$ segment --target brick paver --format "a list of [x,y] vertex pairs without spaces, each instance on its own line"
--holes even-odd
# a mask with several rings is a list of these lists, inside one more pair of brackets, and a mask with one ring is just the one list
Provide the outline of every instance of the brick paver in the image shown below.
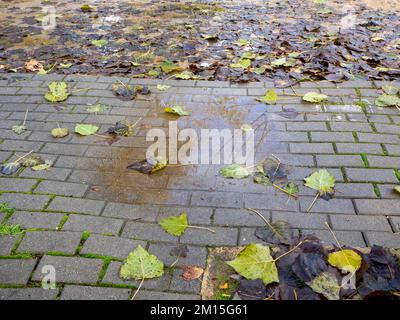
[[[249,213],[247,207],[258,209],[269,221],[285,220],[304,233],[314,233],[328,244],[335,242],[325,223],[331,227],[342,244],[358,246],[384,245],[400,249],[400,197],[392,189],[400,183],[400,117],[394,108],[377,108],[372,105],[365,110],[350,104],[339,104],[350,94],[355,94],[354,88],[361,88],[361,94],[373,101],[377,91],[373,83],[360,81],[335,84],[328,82],[302,83],[295,86],[298,93],[323,90],[337,103],[320,106],[302,103],[301,98],[292,96],[271,107],[254,100],[274,85],[269,82],[240,85],[223,82],[166,80],[162,82],[172,87],[163,93],[155,88],[160,80],[120,78],[126,83],[150,85],[151,96],[139,96],[133,101],[122,101],[113,96],[110,87],[118,78],[70,75],[65,77],[71,87],[92,89],[74,92],[58,109],[44,100],[42,91],[50,81],[61,78],[55,75],[34,75],[4,74],[0,81],[0,162],[33,150],[44,158],[54,160],[54,166],[45,172],[23,168],[14,176],[0,176],[0,203],[6,202],[17,211],[11,214],[0,213],[0,221],[6,218],[7,223],[18,224],[27,231],[23,235],[0,237],[0,299],[129,299],[140,282],[123,280],[118,276],[122,261],[139,244],[160,258],[166,266],[175,265],[159,279],[146,280],[137,299],[199,299],[200,281],[182,282],[182,266],[190,264],[205,267],[208,247],[219,246],[233,246],[262,241],[254,236],[255,228],[263,224],[257,216]],[[288,168],[288,177],[300,185],[299,200],[289,199],[274,188],[255,184],[250,179],[228,180],[218,176],[219,166],[191,166],[171,167],[151,176],[125,170],[127,163],[144,158],[148,144],[145,140],[147,128],[166,128],[170,119],[161,114],[155,98],[165,101],[174,98],[191,110],[191,116],[179,118],[182,127],[238,128],[265,113],[268,132],[256,151],[256,159],[262,159],[274,152]],[[96,124],[101,135],[111,125],[126,118],[132,122],[143,118],[132,137],[121,139],[110,146],[98,136],[79,137],[72,134],[56,141],[50,134],[51,129],[59,125],[73,130],[77,122]],[[306,211],[315,196],[314,191],[301,185],[303,179],[320,168],[327,168],[336,178],[336,194],[331,201],[318,200],[309,215]],[[190,225],[212,228],[216,233],[188,228],[179,239],[164,232],[157,223],[159,219],[176,215],[187,212]],[[44,290],[36,286],[46,276],[41,270],[46,264],[56,267],[57,290]],[[95,115],[87,112],[87,104],[103,103],[109,106],[107,112]],[[28,108],[27,132],[20,135],[13,133],[10,127],[21,123]],[[188,246],[187,257],[178,259],[169,253],[179,244]],[[292,90],[277,89],[278,95],[293,94]],[[295,109],[299,114],[281,113],[288,109]],[[260,139],[262,135],[258,130],[255,135]]]

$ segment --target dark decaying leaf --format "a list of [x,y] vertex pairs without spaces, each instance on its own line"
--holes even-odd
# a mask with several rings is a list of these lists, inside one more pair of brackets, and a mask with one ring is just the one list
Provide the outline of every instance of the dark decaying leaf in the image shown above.
[[127,101],[132,100],[136,97],[137,93],[135,89],[128,85],[118,84],[114,84],[112,87],[112,89],[115,95],[121,100]]
[[295,110],[297,109],[289,108],[284,108],[283,106],[283,111],[276,113],[280,116],[284,118],[290,119],[294,119],[298,117],[299,115],[299,113]]
[[266,292],[266,287],[262,280],[258,279],[254,280],[240,279],[238,289],[238,293],[241,299],[246,300],[263,300],[266,296],[267,290]]
[[1,173],[5,175],[12,175],[14,174],[20,169],[21,165],[19,162],[9,162],[11,163],[7,163],[0,165],[0,173]]
[[279,291],[280,299],[283,300],[322,300],[322,298],[318,293],[314,292],[311,288],[307,287],[302,287],[290,286],[285,283],[282,283],[279,287]]
[[132,163],[127,166],[127,169],[135,170],[136,171],[147,174],[150,174],[165,168],[167,165],[167,161],[158,157],[157,158],[149,157],[150,158],[141,161]]
[[178,245],[178,246],[174,248],[170,251],[170,255],[182,258],[186,258],[189,251],[187,245]]
[[299,279],[305,283],[310,282],[316,277],[327,270],[328,268],[326,257],[318,253],[310,253],[306,254],[302,254],[298,256],[293,265],[292,268],[293,271]]
[[113,133],[118,135],[125,136],[130,136],[132,133],[132,125],[127,122],[128,121],[122,122],[123,121],[118,121],[115,125],[107,129],[106,133],[113,134]]
[[256,237],[257,237],[267,243],[272,244],[283,244],[288,245],[292,243],[292,239],[295,234],[291,228],[290,224],[285,221],[275,221],[264,227],[260,227],[256,229],[255,233]]
[[45,161],[39,156],[32,155],[25,158],[22,164],[25,167],[33,167],[42,164],[44,164]]

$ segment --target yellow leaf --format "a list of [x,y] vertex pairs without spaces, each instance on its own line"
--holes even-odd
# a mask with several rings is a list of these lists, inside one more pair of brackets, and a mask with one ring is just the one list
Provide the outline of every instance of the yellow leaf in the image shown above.
[[329,264],[340,269],[341,270],[349,272],[353,272],[357,271],[360,267],[362,262],[362,260],[361,256],[354,251],[352,250],[342,250],[329,254],[328,259]]

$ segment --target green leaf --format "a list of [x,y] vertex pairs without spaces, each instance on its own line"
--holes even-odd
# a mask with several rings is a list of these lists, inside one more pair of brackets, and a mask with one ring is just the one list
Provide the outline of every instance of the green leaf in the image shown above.
[[400,186],[396,186],[395,188],[394,186],[394,190],[398,192],[399,194],[400,192]]
[[37,171],[47,170],[52,166],[53,162],[50,160],[45,160],[45,163],[43,164],[41,164],[31,167],[32,170]]
[[264,74],[266,70],[266,67],[264,66],[256,68],[251,68],[250,71],[256,74]]
[[399,97],[395,95],[384,94],[380,96],[375,100],[375,104],[380,107],[385,107],[400,106],[400,97]]
[[292,195],[296,195],[299,191],[299,189],[298,185],[292,182],[290,182],[285,186],[282,188],[288,192],[288,193]]
[[129,164],[126,168],[133,170],[143,173],[147,174],[151,174],[160,170],[164,169],[167,165],[167,160],[161,157],[148,157],[147,159]]
[[183,215],[170,217],[159,220],[159,225],[168,233],[174,236],[178,237],[182,235],[187,227],[188,227],[187,215],[188,214],[184,213],[182,214]]
[[248,51],[244,53],[241,58],[244,59],[248,59],[252,60],[256,58],[256,54],[249,51]]
[[69,133],[69,129],[67,128],[58,128],[60,127],[52,129],[51,133],[54,138],[62,138],[68,135]]
[[312,282],[307,283],[314,292],[319,293],[323,295],[329,300],[339,300],[340,298],[339,294],[340,290],[341,289],[335,276],[335,275],[332,274],[328,272],[323,272],[311,281]]
[[171,86],[165,85],[159,85],[161,84],[157,85],[157,89],[160,91],[164,91],[168,90]]
[[231,165],[221,169],[220,172],[221,175],[226,178],[242,179],[247,177],[251,174],[250,173],[248,169],[237,164],[233,164]]
[[92,40],[91,42],[94,46],[99,47],[101,47],[107,44],[108,42],[109,41],[105,39],[102,39],[98,40]]
[[167,74],[172,72],[181,70],[181,68],[176,64],[171,61],[167,60],[168,61],[164,61],[161,66],[160,65],[162,71]]
[[198,78],[193,72],[187,71],[182,71],[184,72],[175,75],[175,78],[185,80],[193,79],[194,80],[198,79]]
[[278,97],[278,96],[275,90],[271,89],[272,90],[268,90],[264,96],[256,99],[258,101],[271,105],[275,105],[277,101]]
[[92,6],[87,4],[85,4],[81,6],[81,10],[84,12],[91,12],[96,8]]
[[239,59],[234,63],[230,64],[230,68],[237,68],[246,69],[251,66],[251,60],[249,59],[241,59],[243,58]]
[[150,70],[148,73],[148,75],[152,77],[156,77],[160,74],[160,70],[158,69],[152,69],[154,70]]
[[72,65],[72,63],[68,63],[64,64],[65,63],[60,63],[60,67],[63,69],[67,69],[71,67]]
[[323,169],[316,172],[315,172],[310,176],[304,179],[305,181],[305,186],[316,190],[319,191],[320,195],[326,194],[327,193],[331,193],[335,190],[333,190],[335,184],[335,180],[334,176],[330,174],[327,170]]
[[328,99],[328,96],[326,95],[314,92],[308,92],[303,96],[303,100],[309,102],[320,102],[324,101]]
[[275,282],[279,282],[278,271],[275,262],[270,253],[270,248],[264,245],[251,243],[232,261],[226,263],[233,268],[242,276],[249,280],[261,279],[265,285]]
[[201,37],[207,40],[215,40],[219,38],[219,37],[218,33],[213,33],[215,34],[201,34]]
[[328,99],[328,96],[326,95],[314,92],[308,92],[303,96],[303,100],[309,102],[316,103],[320,103]]
[[122,266],[120,272],[121,278],[126,279],[133,279],[138,280],[154,278],[161,277],[164,272],[164,266],[162,261],[161,261],[154,255],[149,254],[140,244],[134,251],[129,254],[125,262]]
[[184,107],[180,106],[176,105],[178,106],[166,107],[165,107],[164,111],[167,113],[169,113],[181,116],[186,116],[190,114],[190,113],[185,110]]
[[49,92],[45,94],[45,99],[53,103],[60,102],[66,100],[70,94],[68,92],[68,88],[66,83],[64,82],[60,82],[54,81],[47,87],[49,88]]
[[349,272],[354,272],[358,270],[361,266],[362,261],[362,257],[359,254],[352,250],[342,250],[328,254],[328,260],[329,264],[341,270]]
[[99,113],[104,112],[109,108],[105,106],[100,104],[95,104],[97,105],[93,105],[87,108],[86,111],[92,113]]
[[244,132],[247,132],[253,129],[251,125],[246,123],[242,125],[240,129]]
[[286,64],[287,60],[286,58],[278,58],[280,59],[276,59],[271,62],[271,66],[274,67],[278,67],[282,66]]
[[77,133],[83,136],[86,136],[94,134],[98,131],[99,128],[97,126],[88,124],[77,124],[75,127],[75,133]]
[[24,132],[25,132],[27,128],[25,127],[27,126],[21,125],[15,125],[12,127],[12,131],[19,135],[20,135]]
[[386,94],[391,95],[395,95],[399,93],[400,89],[400,88],[399,88],[395,86],[390,85],[386,85],[382,87],[383,90]]
[[25,167],[33,167],[44,163],[44,162],[40,156],[31,155],[31,156],[26,157],[23,161],[22,165]]

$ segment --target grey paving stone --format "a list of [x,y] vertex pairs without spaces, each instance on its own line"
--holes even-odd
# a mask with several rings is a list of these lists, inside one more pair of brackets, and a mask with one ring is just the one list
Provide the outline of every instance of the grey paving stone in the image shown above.
[[92,283],[96,283],[97,281],[104,262],[100,259],[92,259],[77,257],[49,256],[43,256],[31,279],[34,281],[41,281],[46,274],[42,274],[43,267],[48,265],[53,266],[56,272],[56,283],[82,283],[87,284]]
[[219,206],[223,205],[224,207],[231,208],[238,208],[242,207],[243,203],[243,197],[241,194],[224,192],[192,192],[191,205],[194,206],[201,206],[210,207]]
[[359,132],[372,132],[372,130],[369,124],[370,123],[358,123],[350,122],[352,123],[346,122],[339,122],[335,121],[337,122],[331,122],[330,125],[332,131],[337,131],[342,132],[349,131],[354,132],[352,131]]
[[33,210],[41,210],[50,199],[50,196],[44,195],[21,194],[17,194],[11,193],[13,194],[2,194],[0,197],[0,203],[4,202],[8,203],[10,207],[17,209],[24,210],[28,209]]
[[248,208],[260,209],[271,210],[294,211],[298,211],[298,203],[295,201],[286,201],[288,200],[286,195],[277,194],[275,195],[271,194],[261,195],[249,194],[245,194],[245,207]]
[[22,228],[27,229],[31,228],[56,230],[57,227],[61,221],[65,214],[53,213],[37,212],[17,211],[8,219],[8,223],[14,224],[21,225]]
[[180,292],[191,293],[195,293],[195,294],[200,292],[201,284],[201,282],[197,279],[189,281],[184,280],[182,276],[183,272],[183,270],[179,268],[178,268],[174,270],[170,288],[170,290]]
[[390,156],[391,155],[400,155],[400,145],[395,145],[385,144],[385,146]]
[[152,192],[147,191],[138,193],[137,203],[142,204],[149,204],[170,205],[176,205],[187,206],[189,203],[190,193],[185,191],[176,191],[155,190]]
[[104,201],[91,200],[87,199],[70,198],[64,197],[57,197],[52,200],[47,210],[52,211],[60,211],[65,212],[82,213],[92,215],[100,215],[101,212],[104,206]]
[[35,266],[38,259],[4,259],[0,261],[0,284],[9,284],[7,285],[13,284],[26,285]]
[[391,228],[388,221],[386,217],[380,216],[370,216],[348,215],[330,215],[330,219],[332,224],[332,228],[335,230],[345,230],[368,231],[382,231],[391,232]]
[[52,168],[48,170],[34,171],[27,168],[20,175],[20,177],[33,178],[37,178],[53,180],[62,180],[60,181],[66,180],[70,173],[71,173],[71,169],[59,168]]
[[[129,285],[137,288],[141,281],[131,280],[125,280],[120,277],[120,271],[122,263],[116,261],[112,261],[109,265],[107,269],[106,273],[102,281],[103,284],[124,285]],[[143,283],[142,288],[146,289],[157,290],[166,290],[169,288],[170,280],[171,280],[169,274],[167,270],[165,270],[163,276],[158,278],[150,279],[146,279]]]
[[45,153],[61,155],[76,155],[83,156],[83,155],[86,151],[88,147],[87,145],[69,144],[63,143],[65,144],[57,143],[46,143],[46,145],[42,148],[41,152]]
[[[259,217],[255,214],[248,210],[244,209],[216,209],[214,217],[214,224],[221,226],[259,226],[261,221]],[[260,210],[259,212],[268,220],[270,219],[270,214],[268,211]]]
[[346,173],[349,181],[360,182],[370,182],[397,183],[397,179],[395,175],[393,170],[387,169],[373,169],[367,168],[363,169],[359,168],[345,168]]
[[88,231],[92,233],[112,235],[117,235],[121,229],[124,221],[120,219],[116,219],[101,217],[89,216],[85,215],[71,214],[66,222],[63,226],[62,231]]
[[[319,213],[334,213],[351,214],[355,214],[354,208],[351,199],[341,199],[333,198],[332,200],[326,201],[322,199],[318,199],[313,207],[310,212]],[[300,197],[300,203],[301,211],[306,212],[312,202],[314,198],[312,197]]]
[[329,143],[291,143],[289,146],[291,154],[292,153],[298,153],[325,154],[334,154],[333,144]]
[[188,300],[199,300],[200,296],[199,295],[189,294],[184,294],[168,292],[161,292],[153,291],[141,290],[137,296],[136,296],[135,300]]
[[400,217],[390,217],[391,225],[392,225],[395,232],[400,232]]
[[373,185],[368,183],[336,183],[335,186],[335,197],[340,198],[377,198],[377,195],[375,193]]
[[357,133],[360,142],[377,143],[395,143],[400,144],[400,139],[398,135],[383,134],[365,133]]
[[364,167],[364,164],[362,160],[361,156],[353,155],[316,155],[317,165],[321,167],[343,167],[347,166],[352,167]]
[[86,286],[70,285],[66,285],[63,290],[61,296],[60,300],[128,300],[131,293],[131,289],[116,288],[98,287]]
[[139,245],[145,247],[147,243],[143,241],[139,241],[117,237],[108,236],[104,236],[93,234],[86,240],[82,249],[80,252],[82,254],[93,254],[112,257],[121,259],[125,259],[131,251],[132,252]]
[[180,257],[176,263],[177,257],[170,254],[171,250],[175,249],[177,247],[181,244],[175,244],[151,243],[148,251],[156,256],[163,261],[166,266],[170,266],[171,264],[175,263],[176,266],[191,265],[196,265],[201,267],[205,267],[207,254],[207,249],[204,247],[186,245],[188,249],[187,257]]
[[400,194],[396,191],[394,190],[395,184],[378,184],[377,186],[379,190],[380,194],[382,198],[400,199]]
[[328,129],[325,123],[323,122],[288,122],[287,125],[287,130],[290,131],[327,131]]
[[[34,150],[35,152],[39,151],[43,144],[42,142],[32,142],[28,141],[12,140],[4,140],[2,144],[0,144],[0,150],[6,151],[27,152]],[[12,124],[7,120],[9,124],[8,123],[8,128],[11,124],[12,127]]]
[[82,234],[78,232],[67,232],[45,231],[36,231],[34,232],[27,232],[17,250],[19,252],[24,252],[28,251],[34,253],[45,253],[53,251],[57,252],[61,252],[65,253],[74,254],[76,249],[79,245]]
[[400,168],[400,157],[376,156],[369,156],[367,157],[370,167],[387,168]]
[[186,244],[204,245],[213,246],[225,246],[223,245],[231,246],[237,244],[238,232],[237,228],[228,228],[212,227],[211,229],[215,231],[215,234],[205,230],[194,229],[188,228],[185,232],[180,238],[180,242]]
[[387,232],[367,232],[365,233],[369,246],[377,245],[382,246],[388,248],[400,248],[400,241],[399,236],[400,235]]
[[54,181],[43,181],[35,188],[35,192],[40,193],[47,193],[67,196],[70,197],[83,197],[85,193],[89,186],[84,184],[73,183]]
[[311,140],[314,142],[355,142],[354,138],[351,132],[311,132]]
[[166,242],[175,242],[176,238],[171,235],[167,233],[157,224],[128,221],[123,229],[121,236],[124,237],[133,239],[138,240],[145,240],[157,242],[157,241]]
[[[317,229],[321,229],[326,227],[325,222],[329,221],[328,220],[328,215],[324,214],[312,214],[304,213],[296,212],[298,213],[288,212],[272,212],[272,221],[285,221],[289,223],[293,228],[302,228]],[[259,221],[258,227],[262,225]]]
[[372,154],[383,154],[383,152],[382,148],[379,144],[359,143],[337,143],[336,146],[339,154],[340,153],[355,153],[359,154],[363,153]]
[[[366,246],[364,239],[361,232],[347,231],[335,231],[335,235],[339,242],[342,246],[347,245],[347,246],[364,247]],[[338,245],[329,230],[302,230],[302,234],[313,234],[323,241],[327,246]]]
[[384,133],[399,134],[400,132],[400,127],[397,125],[393,125],[377,123],[376,122],[375,127],[378,133]]
[[112,203],[107,203],[107,204],[102,214],[102,216],[117,218],[132,220],[136,220],[139,219],[145,221],[155,221],[159,210],[159,208],[154,206],[148,205],[135,205],[120,203]]
[[37,183],[37,181],[33,179],[27,179],[7,178],[0,178],[0,189],[3,191],[11,191],[26,192],[30,191],[33,186]]
[[13,248],[18,238],[17,236],[3,236],[1,237],[0,246],[0,256],[6,256],[11,255],[11,251]]
[[46,300],[55,300],[58,293],[58,289],[47,290],[40,288],[7,288],[1,289],[0,287],[0,300],[41,300],[39,301]]
[[383,215],[400,215],[400,209],[399,200],[395,199],[354,199],[359,214]]

